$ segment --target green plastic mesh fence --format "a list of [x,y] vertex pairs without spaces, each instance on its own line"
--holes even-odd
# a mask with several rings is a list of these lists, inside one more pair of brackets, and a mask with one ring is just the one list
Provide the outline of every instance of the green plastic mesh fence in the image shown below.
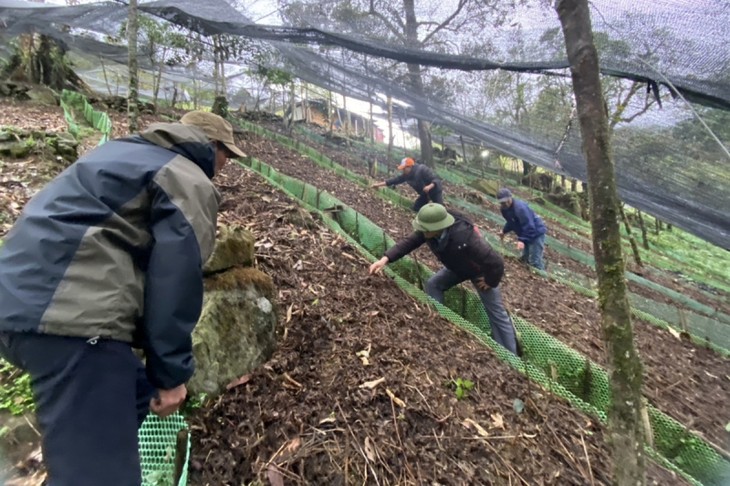
[[[140,446],[140,452],[143,475],[143,486],[168,486],[172,485],[183,486],[187,485],[187,467],[190,450],[190,440],[189,433],[180,433],[189,430],[181,414],[176,414],[162,420],[151,413],[146,419],[138,434]],[[177,457],[178,452],[178,434],[182,435],[185,459],[180,462]],[[179,476],[179,481],[175,483],[175,475]]]
[[[683,295],[649,281],[633,274],[627,273],[629,279],[639,279],[638,283],[655,290],[675,299],[700,312],[712,313],[712,318],[692,312],[676,313],[671,306],[630,293],[630,299],[635,305],[632,309],[633,314],[649,323],[665,329],[672,328],[680,332],[687,332],[695,343],[706,346],[725,356],[730,356],[730,326],[723,325],[722,315],[710,308]],[[346,169],[307,145],[254,124],[242,121],[241,125],[246,129],[298,151],[320,166],[331,170],[343,178],[362,185],[368,185],[369,181],[366,177]],[[595,283],[579,274],[566,271],[545,275],[568,285],[583,295],[595,298],[598,294],[594,288]],[[592,256],[568,246],[548,235],[548,245],[572,259],[593,267],[594,261]],[[503,224],[501,217],[476,205],[458,198],[448,197],[449,202],[495,223]],[[377,194],[404,208],[410,208],[413,202],[392,190],[381,190]],[[498,240],[487,232],[486,237],[492,246],[503,253],[515,255],[502,247]]]
[[97,111],[93,107],[88,101],[85,96],[77,92],[67,90],[63,90],[60,99],[60,104],[63,109],[65,118],[68,124],[70,133],[78,138],[81,132],[81,129],[74,116],[74,111],[82,114],[85,122],[93,128],[101,132],[102,136],[99,142],[99,146],[109,140],[112,132],[112,123],[110,118],[105,112]]
[[[409,258],[405,258],[388,267],[389,272],[403,289],[421,301],[432,303],[443,316],[477,336],[480,341],[494,349],[498,356],[542,386],[567,399],[584,412],[595,415],[605,422],[609,395],[608,377],[605,370],[551,336],[517,316],[513,316],[524,352],[523,360],[509,354],[489,338],[489,322],[475,293],[463,287],[457,287],[448,291],[443,307],[429,298],[419,289],[432,272]],[[654,448],[649,450],[650,455],[663,465],[680,472],[694,484],[723,485],[730,481],[730,464],[711,446],[689,431],[681,424],[649,404],[647,409],[654,438]],[[337,206],[340,211],[323,213],[318,211],[325,222],[334,230],[346,237],[372,261],[382,255],[383,251],[394,243],[383,230],[368,219],[329,194],[299,180],[282,174],[258,160],[249,158],[244,163],[278,187],[313,210],[323,210]]]
[[[184,429],[187,430],[187,426],[182,416],[177,413],[165,419],[161,419],[152,414],[148,415],[138,433],[143,479],[143,486],[183,486],[187,485],[188,461],[190,450],[190,444],[189,433],[185,446],[185,460],[179,463],[176,470],[175,461],[178,451],[176,446],[178,433]],[[61,97],[61,104],[70,132],[77,138],[80,134],[80,129],[73,114],[75,110],[82,113],[86,122],[94,128],[103,134],[99,144],[105,143],[109,138],[112,132],[111,120],[106,113],[94,110],[83,95],[75,92],[64,90]],[[174,477],[179,474],[179,481],[174,485]]]

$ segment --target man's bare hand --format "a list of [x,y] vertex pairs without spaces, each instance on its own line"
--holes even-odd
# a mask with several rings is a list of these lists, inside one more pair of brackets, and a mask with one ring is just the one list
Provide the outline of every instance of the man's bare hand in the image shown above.
[[388,257],[384,257],[372,264],[369,268],[369,274],[372,274],[371,275],[380,273],[384,267],[388,264],[389,260]]
[[484,277],[480,277],[475,280],[475,284],[479,290],[485,290],[485,291],[490,289],[490,286],[485,282]]
[[158,390],[159,396],[151,399],[150,404],[150,410],[154,413],[162,418],[164,418],[172,414],[178,410],[185,400],[187,393],[186,385],[182,384],[175,388],[168,390]]
[[425,193],[427,193],[435,187],[435,184],[433,183],[426,185],[423,189]]
[[517,249],[521,251],[524,250],[525,247],[525,243],[521,241],[518,241],[517,244]]

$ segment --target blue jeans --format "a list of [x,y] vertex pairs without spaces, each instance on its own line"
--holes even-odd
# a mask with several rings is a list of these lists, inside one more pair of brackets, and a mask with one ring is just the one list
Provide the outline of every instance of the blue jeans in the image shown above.
[[[517,356],[517,346],[516,333],[512,321],[503,305],[501,294],[498,287],[482,290],[477,287],[474,281],[472,281],[482,302],[490,323],[492,338],[498,343]],[[443,268],[432,276],[425,284],[427,294],[443,305],[445,291],[457,285],[465,280],[449,269]]]
[[48,486],[140,486],[141,472],[137,432],[148,412],[149,402],[156,391],[148,381],[141,361],[133,354],[130,345],[118,341],[57,336],[31,333],[0,333],[0,356],[29,373],[42,437],[43,458],[48,471]]
[[526,262],[533,267],[540,270],[545,270],[543,256],[545,240],[545,236],[544,234],[527,243],[526,243],[523,251],[522,260]]

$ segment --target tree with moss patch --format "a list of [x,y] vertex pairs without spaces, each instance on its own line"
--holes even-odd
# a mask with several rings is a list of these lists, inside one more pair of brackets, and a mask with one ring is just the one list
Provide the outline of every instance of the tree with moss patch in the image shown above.
[[599,299],[604,337],[608,354],[611,400],[609,407],[609,435],[613,459],[613,484],[638,486],[645,485],[644,433],[641,412],[642,363],[634,344],[629,301],[628,302],[618,216],[619,200],[616,188],[614,166],[611,153],[608,115],[601,84],[597,51],[593,39],[590,16],[587,0],[558,0],[556,7],[562,26],[569,60],[583,143],[583,151],[587,161],[593,244],[599,287]]

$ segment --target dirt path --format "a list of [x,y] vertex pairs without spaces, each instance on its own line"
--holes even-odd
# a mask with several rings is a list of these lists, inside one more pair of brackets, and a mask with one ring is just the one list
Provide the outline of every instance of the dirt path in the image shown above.
[[[330,484],[522,484],[567,485],[610,484],[609,465],[602,426],[526,381],[469,336],[403,293],[389,278],[367,276],[367,262],[342,239],[304,215],[291,200],[263,182],[259,177],[234,165],[219,180],[225,200],[221,220],[247,226],[256,234],[258,266],[272,276],[279,292],[284,340],[272,359],[252,374],[250,380],[210,404],[191,419],[194,440],[190,485],[236,485],[258,480],[265,484]],[[650,469],[651,484],[672,485],[684,483],[654,465]],[[475,384],[463,399],[457,399],[452,380],[470,380]],[[521,414],[513,407],[516,398],[526,405]],[[363,384],[381,379],[385,381],[370,388]]]
[[[677,339],[667,332],[642,321],[636,321],[636,339],[645,367],[645,394],[661,409],[689,427],[696,430],[715,443],[724,444],[729,436],[724,426],[730,421],[730,410],[722,405],[730,395],[730,360],[721,357],[712,351]],[[605,367],[606,359],[600,325],[600,316],[595,301],[578,294],[569,287],[538,276],[509,257],[506,261],[506,273],[502,286],[503,296],[510,311],[526,319]],[[386,230],[394,238],[399,238],[409,233],[412,214],[377,196],[374,192],[336,176],[333,172],[319,167],[309,159],[268,140],[246,132],[243,142],[249,154],[270,164],[284,173],[304,180],[330,193],[357,210]],[[418,255],[419,260],[434,269],[439,266],[428,250],[424,249]]]

